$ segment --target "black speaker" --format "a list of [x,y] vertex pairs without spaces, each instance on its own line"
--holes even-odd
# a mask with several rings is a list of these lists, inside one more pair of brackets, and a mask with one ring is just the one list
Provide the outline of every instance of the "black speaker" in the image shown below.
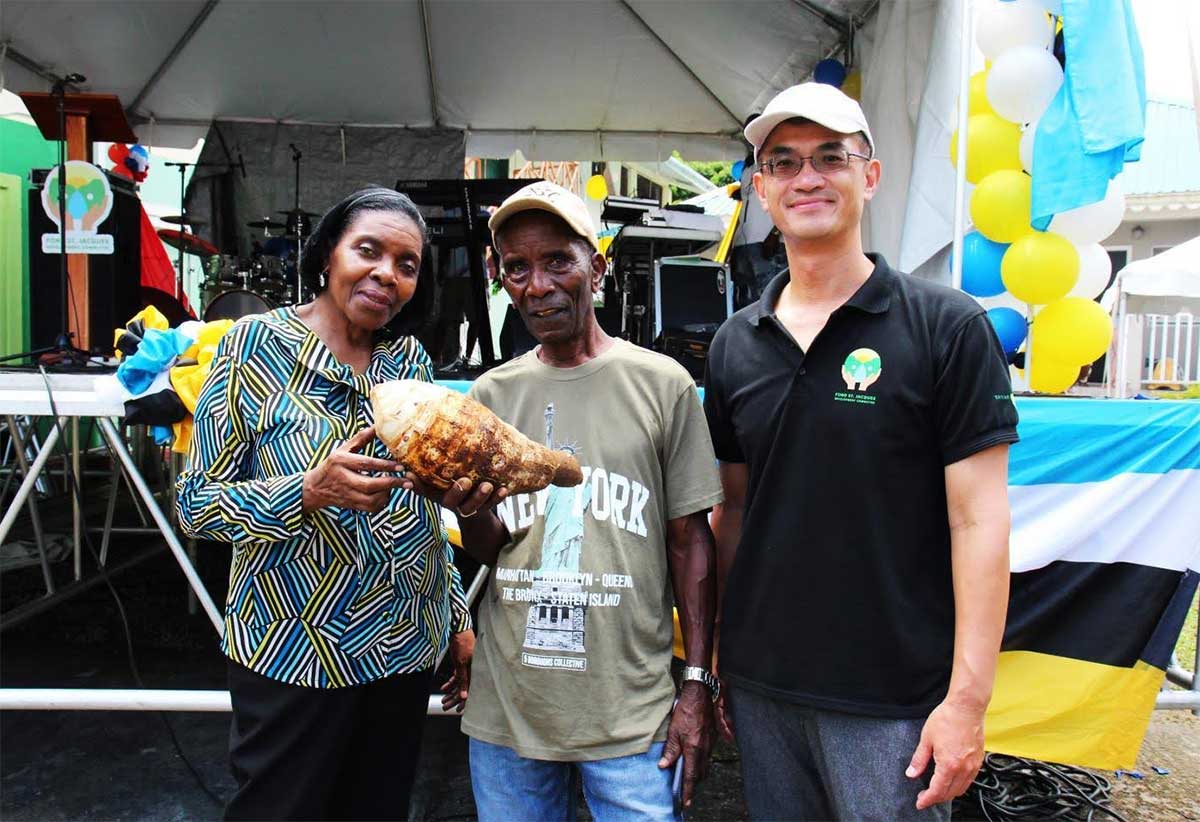
[[[90,349],[111,354],[113,331],[141,309],[141,206],[133,181],[109,173],[108,177],[114,200],[110,213],[97,227],[98,233],[113,235],[114,254],[89,254],[88,305],[83,305],[78,298],[66,306],[73,315],[88,316]],[[57,234],[59,228],[46,214],[41,204],[42,187],[51,169],[35,169],[29,174],[34,187],[29,193],[29,283],[31,348],[36,349],[53,345],[59,334],[67,330],[62,327],[64,297],[61,284],[59,254],[42,252],[42,234]]]
[[700,257],[676,257],[657,260],[655,266],[655,325],[656,337],[671,329],[678,330],[690,325],[709,324],[719,325],[732,314],[732,295],[727,288],[727,270],[720,264]]

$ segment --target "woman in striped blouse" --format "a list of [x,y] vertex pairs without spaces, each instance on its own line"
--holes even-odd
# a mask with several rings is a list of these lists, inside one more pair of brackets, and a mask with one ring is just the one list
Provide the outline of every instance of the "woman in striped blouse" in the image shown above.
[[419,276],[426,224],[410,199],[389,189],[371,188],[353,194],[325,214],[306,246],[302,275],[320,293],[312,302],[241,319],[221,342],[196,408],[193,444],[177,489],[181,525],[193,537],[233,543],[222,649],[227,656],[234,715],[229,759],[239,788],[226,810],[226,818],[405,818],[434,666],[448,645],[456,666],[445,703],[465,700],[474,641],[468,608],[436,505],[401,488],[400,469],[374,435],[369,392],[373,384],[394,379],[432,379],[430,360],[417,340],[401,333],[406,321],[429,311],[432,285]]

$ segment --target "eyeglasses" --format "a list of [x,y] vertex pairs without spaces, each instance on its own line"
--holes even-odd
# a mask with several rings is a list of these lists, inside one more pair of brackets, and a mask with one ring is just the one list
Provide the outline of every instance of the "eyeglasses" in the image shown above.
[[809,161],[816,172],[823,175],[829,175],[846,169],[850,163],[850,158],[858,158],[866,161],[872,158],[840,149],[828,149],[812,156],[784,156],[765,160],[759,165],[771,177],[784,180],[796,177],[802,171],[805,161]]

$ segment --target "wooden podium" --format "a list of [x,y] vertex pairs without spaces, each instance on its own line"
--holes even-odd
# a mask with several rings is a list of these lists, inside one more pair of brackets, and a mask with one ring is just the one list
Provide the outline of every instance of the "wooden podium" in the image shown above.
[[[132,143],[137,140],[118,97],[114,95],[94,94],[68,94],[64,96],[65,136],[60,131],[56,94],[37,92],[25,92],[19,94],[44,138],[50,141],[66,140],[66,159],[92,162],[91,152],[93,143],[98,141]],[[88,308],[90,304],[88,255],[83,254],[67,254],[69,296],[63,298],[74,302],[75,309],[67,312],[69,332],[74,335],[74,345],[87,351],[92,343]],[[96,329],[101,337],[110,333],[108,329]]]

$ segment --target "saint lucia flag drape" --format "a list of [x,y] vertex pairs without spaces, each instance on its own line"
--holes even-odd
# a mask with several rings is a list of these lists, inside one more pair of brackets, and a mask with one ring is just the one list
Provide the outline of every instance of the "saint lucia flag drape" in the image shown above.
[[[1012,512],[1010,605],[994,690],[985,725],[987,751],[1098,769],[1133,768],[1171,654],[1200,579],[1200,402],[1039,398],[1017,398],[1020,441],[1010,451],[1009,495]],[[675,655],[683,658],[682,642],[676,618]],[[462,391],[468,384],[446,382]]]
[[1134,764],[1173,647],[1200,577],[1200,403],[1097,400],[1019,399],[1021,442],[1011,448],[1009,488],[1012,515],[1010,608],[993,697],[986,719],[986,748],[991,751],[1101,769],[1129,768]]

